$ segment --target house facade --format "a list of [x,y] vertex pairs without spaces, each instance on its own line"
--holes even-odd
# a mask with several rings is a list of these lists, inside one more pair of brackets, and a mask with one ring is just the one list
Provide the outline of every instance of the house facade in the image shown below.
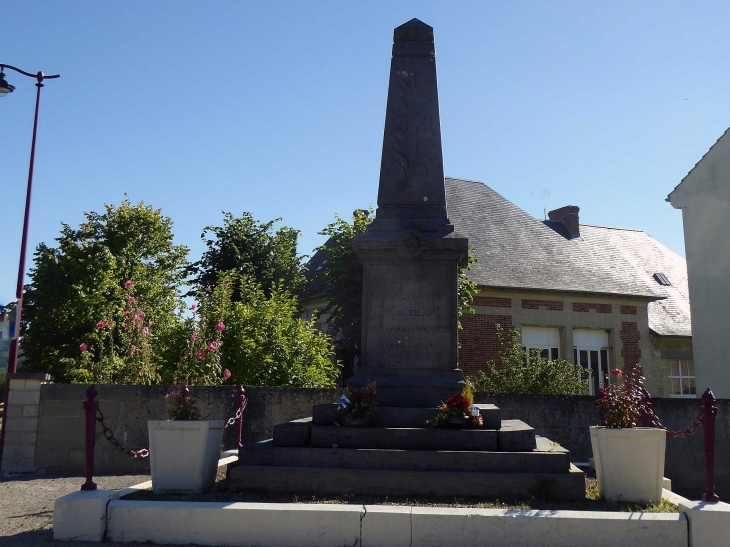
[[[466,375],[475,375],[490,359],[499,362],[498,324],[505,330],[516,328],[521,332],[523,347],[541,349],[548,358],[562,358],[583,366],[591,372],[591,392],[596,394],[609,370],[639,363],[646,378],[646,386],[653,397],[696,397],[691,324],[685,260],[642,231],[580,224],[579,207],[567,206],[551,212],[549,219],[544,221],[534,218],[481,182],[446,177],[446,192],[448,215],[458,233],[469,238],[470,254],[477,260],[468,275],[479,287],[473,306],[476,313],[462,316],[459,337],[459,365]],[[326,289],[320,281],[305,313],[324,308]],[[310,266],[315,271],[326,258],[326,252],[313,256]]]
[[730,141],[729,128],[672,192],[667,199],[673,207],[682,211],[686,254],[689,277],[689,292],[692,302],[692,319],[695,349],[697,392],[701,393],[709,386],[717,398],[730,398],[730,367],[724,346],[724,338],[730,331],[730,235]]

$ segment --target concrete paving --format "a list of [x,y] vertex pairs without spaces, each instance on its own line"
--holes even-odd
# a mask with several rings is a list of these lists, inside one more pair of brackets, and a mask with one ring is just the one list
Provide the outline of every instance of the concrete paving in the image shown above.
[[[1,477],[0,482],[0,546],[5,547],[25,547],[48,546],[54,544],[52,539],[53,507],[56,499],[78,490],[85,479],[78,477],[36,476]],[[147,475],[126,475],[124,476],[101,476],[94,479],[100,489],[120,489],[149,480]],[[88,547],[94,544],[73,541],[60,544],[66,547]],[[104,546],[129,546],[142,544],[118,543],[105,543]]]

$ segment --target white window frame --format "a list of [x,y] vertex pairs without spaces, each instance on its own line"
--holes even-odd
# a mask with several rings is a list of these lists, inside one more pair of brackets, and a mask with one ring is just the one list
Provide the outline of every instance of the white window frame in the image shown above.
[[[589,395],[597,395],[594,383],[593,369],[590,362],[591,352],[597,352],[599,374],[598,375],[598,390],[607,386],[605,374],[610,374],[611,367],[610,360],[610,353],[608,345],[609,341],[609,334],[607,330],[589,329],[573,329],[574,360],[576,365],[581,365],[580,358],[581,351],[587,352],[588,366],[583,368],[586,368],[589,374]],[[601,355],[605,351],[606,360],[605,364],[601,362]]]
[[[523,350],[526,352],[526,361],[529,365],[529,358],[530,350],[538,349],[547,352],[547,357],[548,361],[560,358],[560,330],[556,327],[539,327],[523,326],[521,329],[521,338]],[[529,338],[530,331],[536,334],[541,330],[540,334],[546,335],[545,340],[547,344],[525,341],[525,338]],[[556,350],[554,353],[552,350]]]
[[[697,398],[696,389],[696,375],[683,375],[682,370],[682,363],[692,363],[692,372],[694,372],[694,359],[668,359],[668,365],[670,368],[670,374],[667,376],[670,381],[670,392],[671,390],[671,380],[676,379],[679,381],[679,386],[682,393],[678,394],[670,393],[670,398],[690,398],[694,399]],[[684,390],[683,385],[683,380],[694,380],[695,388],[695,393],[683,393]],[[676,361],[678,370],[678,375],[671,375],[671,363]]]

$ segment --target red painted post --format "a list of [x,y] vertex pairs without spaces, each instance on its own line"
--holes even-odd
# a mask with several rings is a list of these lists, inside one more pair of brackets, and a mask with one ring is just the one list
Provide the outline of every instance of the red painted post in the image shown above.
[[94,462],[95,431],[96,427],[96,416],[99,406],[99,402],[94,399],[99,394],[92,384],[85,392],[87,399],[83,404],[85,412],[86,425],[85,460],[85,471],[86,481],[81,487],[81,491],[92,491],[97,489],[97,485],[93,482]]
[[717,414],[717,409],[714,405],[716,399],[709,387],[702,396],[703,407],[701,411],[703,418],[704,440],[705,459],[706,469],[706,491],[702,497],[702,501],[713,503],[719,502],[719,497],[715,494],[714,477],[714,461],[715,439],[715,418]]
[[245,395],[245,390],[243,386],[240,386],[236,397],[236,400],[238,408],[237,433],[237,445],[240,449],[242,446],[242,431],[243,411],[245,407],[246,396]]

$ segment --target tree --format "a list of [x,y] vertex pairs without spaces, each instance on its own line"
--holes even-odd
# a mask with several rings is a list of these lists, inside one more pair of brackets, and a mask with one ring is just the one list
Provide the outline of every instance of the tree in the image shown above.
[[[251,213],[245,212],[238,219],[228,212],[224,212],[223,226],[207,226],[200,235],[207,247],[200,260],[190,265],[187,270],[194,278],[193,283],[195,287],[188,295],[193,296],[207,287],[212,287],[217,283],[219,274],[223,272],[234,271],[260,284],[267,298],[271,295],[275,286],[280,286],[296,296],[302,296],[306,285],[301,261],[296,252],[296,245],[299,234],[297,230],[282,226],[274,232],[274,224],[281,221],[280,217],[268,222],[261,223],[253,218]],[[237,289],[233,295],[233,301],[239,301],[242,296]]]
[[[218,287],[213,289],[214,294],[222,288],[237,291],[241,298],[236,302],[230,302],[225,297],[221,299],[223,306],[217,313],[224,316],[222,323],[222,344],[220,350],[220,368],[230,372],[229,383],[240,384],[295,387],[335,387],[341,365],[332,361],[332,347],[328,337],[314,326],[314,320],[308,321],[295,317],[299,301],[279,285],[273,285],[268,297],[261,285],[234,272],[228,272],[221,275]],[[213,321],[219,321],[211,316]]]
[[[329,288],[329,299],[327,305],[320,314],[330,314],[328,320],[343,355],[346,367],[353,355],[359,355],[361,343],[363,267],[357,259],[352,247],[354,237],[365,232],[372,221],[372,208],[354,211],[351,224],[336,215],[335,220],[319,233],[328,237],[327,242],[316,249],[328,252],[327,260],[322,264],[322,272]],[[460,269],[458,281],[458,314],[460,318],[463,313],[475,313],[471,306],[476,288],[476,284],[467,278],[467,273],[475,259],[468,256],[467,266]]]
[[365,232],[372,221],[372,208],[353,211],[352,224],[335,214],[335,220],[318,234],[328,236],[327,242],[316,250],[327,251],[327,258],[322,267],[322,273],[329,289],[329,298],[327,306],[320,313],[329,315],[328,322],[343,353],[343,359],[348,367],[353,356],[360,354],[361,334],[363,267],[357,259],[352,247],[352,241],[356,236]]
[[478,371],[476,376],[469,378],[475,391],[495,393],[515,393],[565,395],[588,395],[588,371],[580,365],[575,365],[564,359],[549,360],[541,355],[540,349],[530,349],[529,353],[522,347],[521,334],[517,328],[505,333],[499,324],[496,327],[498,339],[501,347],[500,352],[501,367],[498,367],[494,361],[486,362],[485,371]]
[[76,230],[64,223],[55,248],[41,243],[36,250],[29,283],[25,288],[22,333],[22,346],[28,370],[53,373],[59,381],[70,381],[67,371],[83,369],[82,360],[88,358],[79,349],[81,343],[86,343],[92,355],[101,355],[101,344],[122,347],[123,322],[115,321],[113,327],[101,333],[97,325],[99,321],[121,317],[129,304],[125,284],[127,280],[133,280],[136,299],[143,303],[152,324],[151,353],[156,372],[162,371],[164,363],[174,360],[170,338],[177,328],[183,305],[179,291],[185,274],[187,247],[173,244],[172,220],[142,202],[133,206],[126,197],[120,206],[105,205],[105,213],[85,213],[86,220]]

